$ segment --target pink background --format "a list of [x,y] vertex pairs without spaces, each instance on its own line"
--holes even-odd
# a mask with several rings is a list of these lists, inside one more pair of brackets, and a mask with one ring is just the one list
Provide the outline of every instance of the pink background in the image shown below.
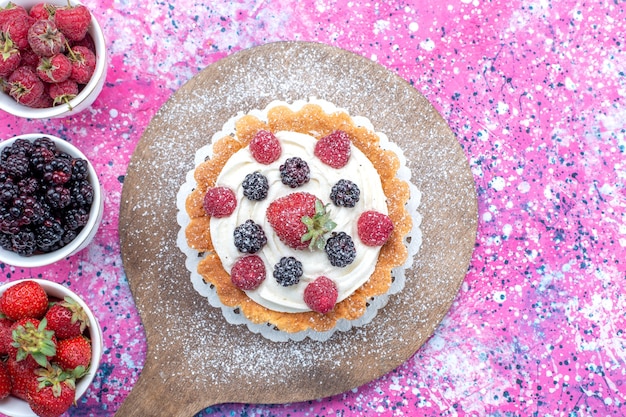
[[1,264],[1,281],[37,276],[69,285],[89,302],[104,327],[105,354],[96,381],[70,416],[112,416],[139,377],[146,354],[145,338],[121,263],[117,226],[122,183],[130,156],[152,116],[179,87],[204,67],[242,49],[279,40],[317,41],[347,49],[375,61],[412,83],[443,114],[463,147],[476,183],[479,213],[477,244],[466,279],[451,309],[428,343],[404,364],[386,376],[344,394],[305,403],[278,405],[223,404],[203,411],[201,416],[354,416],[366,414],[443,416],[484,415],[616,416],[626,414],[626,132],[626,3],[622,1],[484,0],[405,1],[251,0],[200,2],[188,0],[165,1],[85,0],[106,32],[110,63],[105,89],[91,108],[72,118],[42,121],[24,120],[0,112],[0,139],[37,131],[60,136],[80,147],[94,163],[106,192],[105,216],[94,243],[82,253],[48,268],[24,269]]

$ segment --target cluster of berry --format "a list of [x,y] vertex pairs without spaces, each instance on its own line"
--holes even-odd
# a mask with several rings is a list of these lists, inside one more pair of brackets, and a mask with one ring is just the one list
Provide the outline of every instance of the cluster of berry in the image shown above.
[[75,401],[76,382],[86,374],[91,363],[92,349],[88,331],[89,321],[85,312],[77,302],[68,297],[60,301],[49,296],[37,281],[23,281],[7,289],[0,298],[0,401],[10,395],[26,401],[38,416],[47,417],[59,416],[68,410]]
[[65,103],[69,103],[91,79],[96,65],[95,45],[91,36],[87,33],[91,19],[90,11],[83,5],[59,7],[45,3],[40,3],[27,10],[23,7],[10,2],[6,8],[0,9],[0,84],[3,90],[21,104],[35,108],[46,108]]
[[[356,257],[356,247],[351,236],[344,232],[331,232],[337,226],[331,219],[327,208],[318,197],[307,192],[296,191],[270,202],[266,212],[266,217],[274,232],[283,243],[294,249],[324,250],[332,266],[343,268],[352,263]],[[250,219],[235,228],[234,239],[235,246],[244,255],[235,262],[231,272],[231,280],[236,287],[245,290],[256,289],[266,278],[265,266],[256,254],[268,241],[262,227]],[[350,159],[351,141],[347,132],[336,131],[318,140],[314,150],[315,156],[326,165],[336,169],[344,167]],[[393,230],[393,223],[387,215],[374,211],[367,211],[360,214],[357,225],[359,237],[366,246],[381,246],[386,242]],[[338,296],[336,285],[326,277],[319,277],[305,287],[304,301],[314,312],[327,313],[333,309]],[[233,213],[237,205],[236,195],[229,187],[217,186],[209,189],[204,197],[204,209],[210,217],[227,217]],[[249,148],[253,158],[258,162],[265,165],[278,161],[281,154],[281,144],[273,132],[259,131],[251,141]],[[281,182],[291,188],[297,188],[310,181],[310,169],[306,161],[298,157],[289,157],[279,167]],[[283,258],[274,266],[273,276],[280,285],[289,286],[298,284],[303,273],[302,263],[291,255]],[[348,179],[341,179],[333,186],[329,197],[336,207],[354,207],[361,197],[358,185]],[[258,172],[247,175],[242,184],[244,196],[252,200],[266,199],[268,192],[268,179]]]
[[54,251],[72,241],[87,223],[93,199],[94,191],[88,180],[88,164],[86,160],[73,157],[57,149],[55,143],[45,136],[32,141],[19,138],[9,146],[5,147],[0,155],[0,246],[23,256]]

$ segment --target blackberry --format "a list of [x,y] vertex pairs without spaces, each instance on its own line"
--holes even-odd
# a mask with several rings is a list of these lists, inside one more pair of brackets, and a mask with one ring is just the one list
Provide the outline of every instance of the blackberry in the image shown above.
[[3,210],[0,216],[0,232],[6,233],[12,235],[16,234],[20,231],[20,227],[17,219],[12,216],[7,210]]
[[39,182],[36,178],[32,177],[26,177],[19,181],[17,185],[21,195],[36,195],[39,190]]
[[90,208],[93,201],[94,195],[94,191],[92,186],[87,180],[81,180],[83,181],[78,181],[72,184],[70,188],[71,202],[72,206],[79,207]]
[[310,169],[306,161],[298,157],[291,157],[286,160],[284,164],[281,165],[279,169],[282,183],[292,188],[298,187],[306,183],[310,180]]
[[293,257],[282,257],[278,263],[274,266],[273,275],[277,282],[281,285],[285,287],[298,284],[303,272],[302,263]]
[[35,139],[33,142],[34,147],[39,148],[45,148],[53,152],[54,154],[56,151],[56,145],[50,138],[46,137],[42,137]]
[[4,233],[0,233],[0,247],[3,249],[10,251],[12,250],[12,235],[11,235]]
[[344,267],[350,264],[354,261],[356,254],[356,249],[352,239],[349,235],[344,232],[334,233],[328,239],[325,246],[325,251],[331,264],[332,265],[338,267]]
[[11,240],[12,246],[12,250],[22,256],[29,256],[36,252],[37,246],[35,240],[35,234],[31,231],[27,229],[24,229],[13,235]]
[[62,247],[73,241],[78,235],[78,231],[74,230],[67,230],[66,228],[65,232],[62,237],[58,244],[59,247]]
[[15,140],[9,147],[5,148],[3,152],[3,156],[19,154],[29,157],[33,149],[33,145],[31,141],[24,139],[19,138]]
[[344,207],[354,207],[359,200],[360,196],[360,189],[356,184],[349,180],[341,179],[332,187],[330,197],[331,201],[337,206]]
[[57,156],[48,163],[44,165],[43,170],[43,179],[47,182],[55,184],[65,184],[70,180],[72,172],[71,161],[66,158],[61,157]]
[[65,231],[60,222],[53,219],[48,218],[38,227],[34,231],[37,248],[43,252],[49,252],[55,249],[57,244],[61,239]]
[[19,190],[18,186],[14,182],[10,177],[4,182],[0,184],[0,203],[7,203],[12,201],[18,196]]
[[38,222],[44,214],[43,210],[36,197],[28,195],[21,195],[13,201],[13,204],[9,211],[11,215],[17,222],[19,226],[23,226]]
[[234,244],[240,252],[245,253],[253,254],[257,252],[267,243],[267,239],[262,227],[251,220],[248,220],[234,229]]
[[54,152],[47,148],[43,147],[39,147],[34,149],[30,157],[30,164],[31,168],[35,174],[41,175],[44,170],[44,166],[49,163],[53,160],[55,155]]
[[264,175],[259,172],[254,172],[246,176],[242,184],[244,196],[253,201],[260,201],[266,198],[269,188],[269,184],[268,179]]
[[76,230],[81,228],[85,226],[89,218],[89,212],[84,208],[80,207],[68,210],[65,214],[64,219],[64,224],[68,230]]
[[52,208],[57,210],[67,208],[72,202],[72,197],[69,189],[64,187],[61,185],[56,185],[51,187],[46,190],[46,200]]
[[86,160],[78,158],[73,158],[71,161],[71,165],[72,169],[71,174],[71,181],[75,181],[86,180],[88,177],[88,164]]
[[9,155],[2,163],[2,166],[8,174],[12,176],[17,179],[23,178],[25,176],[29,173],[29,160],[27,156],[23,154],[18,153]]

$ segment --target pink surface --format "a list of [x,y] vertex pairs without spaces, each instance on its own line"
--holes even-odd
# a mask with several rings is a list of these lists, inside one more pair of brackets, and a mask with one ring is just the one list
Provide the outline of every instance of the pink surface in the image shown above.
[[204,67],[239,50],[278,40],[317,41],[341,47],[376,61],[412,83],[441,112],[459,139],[475,178],[479,207],[478,241],[465,282],[450,311],[428,343],[403,365],[384,377],[342,395],[310,402],[274,406],[226,404],[206,409],[201,415],[292,416],[385,414],[434,416],[483,415],[617,416],[626,414],[626,195],[626,3],[620,1],[590,2],[453,0],[438,2],[343,2],[323,0],[233,1],[202,5],[189,0],[163,2],[86,0],[104,29],[111,59],[106,86],[92,108],[72,118],[43,121],[24,120],[0,113],[0,139],[38,131],[61,136],[79,147],[94,163],[106,192],[104,221],[94,243],[80,254],[51,267],[28,270],[2,265],[2,281],[37,276],[67,284],[86,298],[103,325],[105,354],[95,382],[72,416],[112,415],[137,380],[146,356],[145,338],[122,267],[117,228],[121,189],[129,158],[152,116],[176,89]]

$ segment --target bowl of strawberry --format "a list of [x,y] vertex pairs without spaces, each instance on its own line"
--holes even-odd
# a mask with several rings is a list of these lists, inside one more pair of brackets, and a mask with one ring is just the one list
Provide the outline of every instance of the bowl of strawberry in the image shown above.
[[13,417],[31,416],[50,417],[60,416],[77,403],[79,398],[87,391],[98,369],[103,349],[102,332],[98,322],[90,309],[78,295],[64,286],[50,281],[37,279],[26,279],[3,284],[0,288],[0,413]]
[[0,109],[19,117],[38,119],[63,117],[75,114],[91,106],[101,91],[106,77],[106,46],[102,30],[97,21],[87,7],[73,0],[48,0],[44,3],[36,0],[0,0]]
[[97,233],[104,209],[101,188],[97,174],[91,163],[81,151],[66,140],[50,135],[34,133],[16,136],[0,143],[0,262],[14,266],[35,267],[48,265],[73,255],[87,247]]

